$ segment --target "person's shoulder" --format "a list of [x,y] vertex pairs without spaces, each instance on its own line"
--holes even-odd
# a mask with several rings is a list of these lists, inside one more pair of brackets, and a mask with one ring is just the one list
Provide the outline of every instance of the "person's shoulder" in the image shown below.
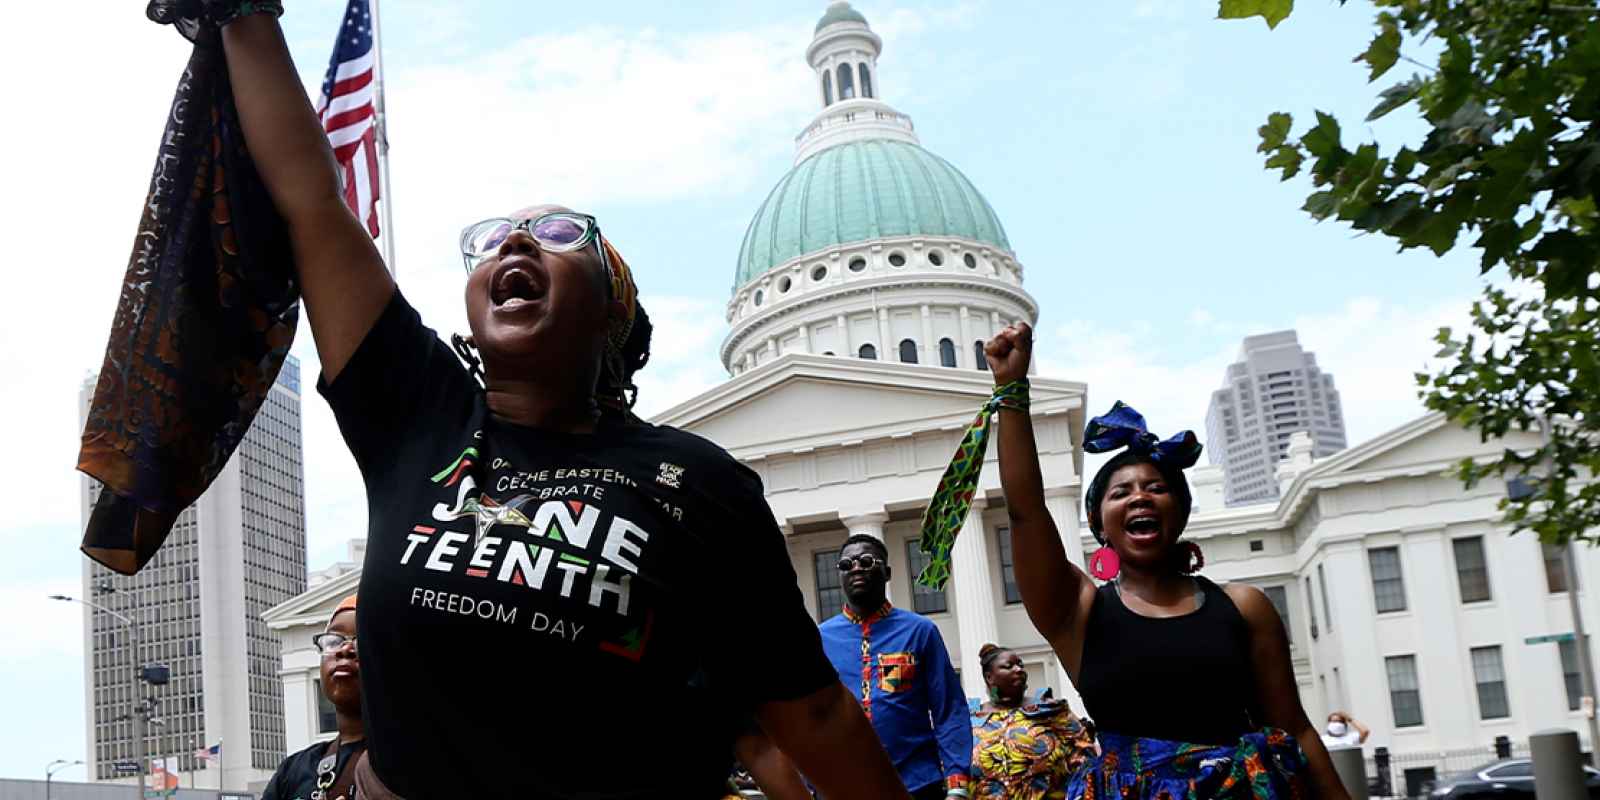
[[928,637],[941,636],[939,626],[928,617],[913,611],[896,606],[891,614],[899,624],[920,635]]
[[821,632],[832,632],[847,629],[854,626],[841,614],[836,614],[820,622],[818,627]]
[[724,449],[710,440],[691,432],[667,425],[657,425],[643,420],[628,424],[628,434],[637,439],[650,442],[680,460],[685,467],[691,466],[715,470],[750,471]]

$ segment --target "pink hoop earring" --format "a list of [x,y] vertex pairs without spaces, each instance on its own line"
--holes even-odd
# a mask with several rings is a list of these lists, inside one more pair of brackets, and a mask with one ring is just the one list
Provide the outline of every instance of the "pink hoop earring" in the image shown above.
[[1108,546],[1103,545],[1091,555],[1089,562],[1089,572],[1095,578],[1102,581],[1111,581],[1120,573],[1120,558],[1114,549]]

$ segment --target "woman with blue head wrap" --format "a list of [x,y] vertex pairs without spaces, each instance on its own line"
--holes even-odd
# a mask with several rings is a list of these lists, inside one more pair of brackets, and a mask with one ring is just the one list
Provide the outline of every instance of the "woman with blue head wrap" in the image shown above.
[[[1047,507],[1027,398],[1027,373],[1032,354],[1032,330],[1020,322],[993,336],[984,349],[998,389],[971,430],[934,500],[970,498],[977,472],[963,468],[971,461],[981,462],[991,413],[999,416],[999,467],[1009,517],[1016,578],[1028,615],[1066,667],[1099,733],[1101,753],[1073,777],[1066,795],[1072,798],[1211,798],[1348,797],[1300,702],[1283,623],[1262,590],[1241,583],[1220,586],[1197,574],[1203,563],[1198,547],[1182,539],[1193,503],[1183,471],[1196,463],[1202,447],[1191,431],[1163,439],[1149,432],[1141,415],[1122,402],[1088,424],[1083,441],[1087,452],[1122,450],[1097,472],[1086,491],[1088,524],[1101,545],[1086,572],[1071,561]],[[949,544],[937,515],[925,521],[925,542],[935,549]]]

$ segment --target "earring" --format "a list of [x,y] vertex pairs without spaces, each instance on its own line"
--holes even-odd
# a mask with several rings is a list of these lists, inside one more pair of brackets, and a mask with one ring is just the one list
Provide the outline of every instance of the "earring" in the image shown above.
[[1089,562],[1089,572],[1095,578],[1102,581],[1111,581],[1120,573],[1120,558],[1114,549],[1107,545],[1103,545],[1091,555]]
[[465,364],[471,376],[481,385],[485,383],[481,360],[476,354],[474,346],[459,334],[452,334],[451,339],[453,347],[457,355]]
[[1195,574],[1203,568],[1205,561],[1202,550],[1198,544],[1192,541],[1185,541],[1181,543],[1183,557],[1182,558],[1183,566],[1179,569],[1185,574]]
[[988,687],[988,692],[991,702],[998,702],[1000,696],[998,688],[992,685]]

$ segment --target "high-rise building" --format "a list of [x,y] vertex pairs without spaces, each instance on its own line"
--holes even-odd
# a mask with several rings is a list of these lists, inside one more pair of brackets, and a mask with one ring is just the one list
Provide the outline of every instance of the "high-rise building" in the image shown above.
[[[162,664],[171,668],[166,686],[140,685],[140,691],[156,700],[144,750],[152,758],[174,758],[184,786],[241,790],[266,779],[286,754],[278,636],[261,619],[262,612],[304,591],[307,585],[299,365],[291,356],[236,453],[203,496],[180,515],[163,547],[137,576],[121,576],[85,558],[82,597],[134,620],[139,627],[140,654],[134,659],[127,626],[108,613],[84,606],[85,704],[89,777],[102,781],[119,779],[116,762],[134,759],[133,723],[128,718],[137,665]],[[80,501],[85,521],[102,487],[84,476]],[[90,378],[80,395],[80,419],[86,414],[95,386]],[[219,745],[215,758],[199,759],[195,751]]]
[[1290,436],[1299,430],[1309,432],[1313,443],[1312,456],[1322,458],[1347,447],[1342,408],[1332,377],[1319,370],[1314,354],[1302,349],[1293,329],[1245,337],[1236,363],[1228,366],[1222,387],[1212,393],[1207,419],[1208,447],[1211,462],[1224,468],[1224,502],[1229,506],[1273,500],[1279,496],[1279,483],[1276,476],[1277,464],[1287,455]]

